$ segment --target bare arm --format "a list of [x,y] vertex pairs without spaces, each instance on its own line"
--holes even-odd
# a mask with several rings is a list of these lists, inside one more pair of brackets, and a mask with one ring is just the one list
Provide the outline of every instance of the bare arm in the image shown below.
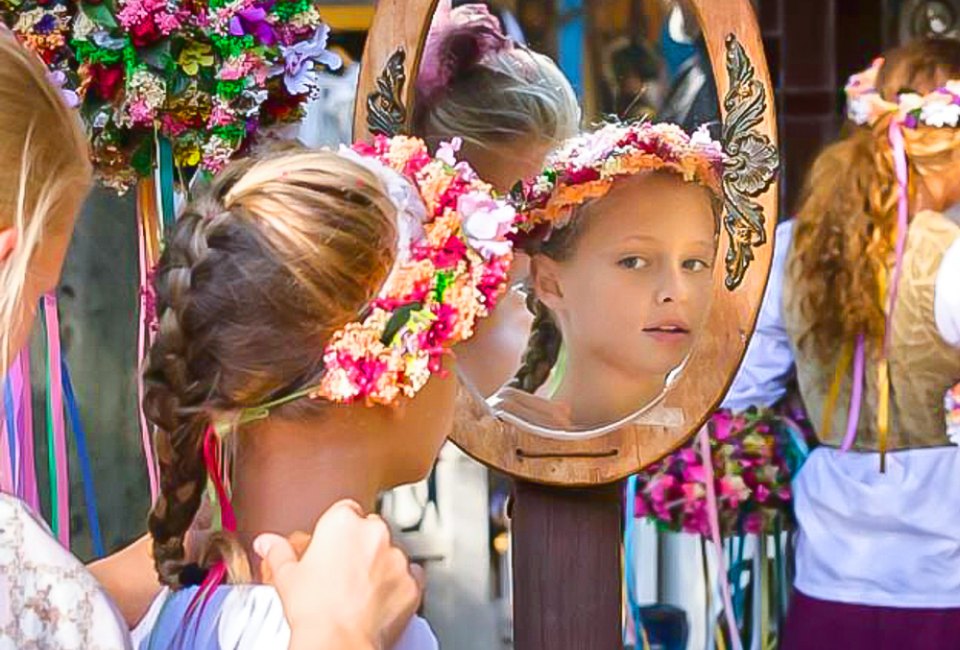
[[128,626],[132,628],[139,622],[161,589],[150,552],[151,540],[149,536],[145,535],[127,547],[103,559],[90,564],[88,568],[118,607]]

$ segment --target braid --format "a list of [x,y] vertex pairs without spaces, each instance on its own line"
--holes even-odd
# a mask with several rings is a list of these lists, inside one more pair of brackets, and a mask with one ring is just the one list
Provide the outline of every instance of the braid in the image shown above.
[[558,358],[562,342],[561,332],[548,308],[531,291],[527,297],[527,307],[534,317],[526,350],[523,356],[522,364],[509,386],[530,393],[534,393],[547,379]]
[[202,449],[205,419],[199,408],[213,392],[212,382],[191,371],[191,362],[196,355],[195,338],[188,315],[196,272],[210,258],[209,235],[231,216],[227,212],[208,219],[194,212],[183,215],[165,249],[157,280],[158,306],[160,315],[159,330],[150,353],[145,373],[146,391],[143,405],[147,417],[158,426],[156,445],[161,478],[160,493],[149,517],[148,526],[154,542],[154,557],[158,573],[163,583],[173,587],[180,586],[180,573],[184,566],[184,538],[199,508],[206,477]]

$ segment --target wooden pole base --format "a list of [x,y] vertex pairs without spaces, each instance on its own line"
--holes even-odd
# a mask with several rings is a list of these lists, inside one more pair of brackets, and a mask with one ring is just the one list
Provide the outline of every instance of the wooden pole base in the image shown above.
[[512,516],[514,599],[514,650],[622,650],[622,586],[620,546],[622,510],[621,484],[585,489],[558,488],[517,481]]

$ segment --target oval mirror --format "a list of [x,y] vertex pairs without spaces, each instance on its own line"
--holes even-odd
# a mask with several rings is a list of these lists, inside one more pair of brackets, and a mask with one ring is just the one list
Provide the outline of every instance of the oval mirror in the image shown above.
[[[722,397],[739,364],[756,317],[769,266],[777,209],[775,122],[771,88],[750,0],[520,0],[452,7],[448,0],[381,0],[363,54],[354,133],[413,133],[434,146],[455,137],[464,141],[459,155],[504,194],[542,169],[551,152],[571,136],[611,121],[673,122],[691,134],[703,128],[722,143],[725,154],[722,199],[711,201],[703,188],[671,175],[641,173],[616,183],[608,194],[583,208],[584,217],[535,246],[518,247],[508,291],[472,340],[456,348],[461,389],[453,440],[475,459],[517,477],[556,485],[586,485],[616,481],[663,457],[696,431]],[[657,298],[667,280],[648,280],[663,250],[684,262],[665,299]],[[463,38],[479,28],[486,36]]]

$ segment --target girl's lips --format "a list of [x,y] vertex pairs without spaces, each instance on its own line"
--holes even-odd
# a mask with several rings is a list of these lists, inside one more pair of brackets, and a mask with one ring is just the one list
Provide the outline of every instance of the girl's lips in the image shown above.
[[690,338],[690,332],[684,325],[677,323],[665,323],[643,329],[643,333],[660,343],[675,344],[684,343]]

